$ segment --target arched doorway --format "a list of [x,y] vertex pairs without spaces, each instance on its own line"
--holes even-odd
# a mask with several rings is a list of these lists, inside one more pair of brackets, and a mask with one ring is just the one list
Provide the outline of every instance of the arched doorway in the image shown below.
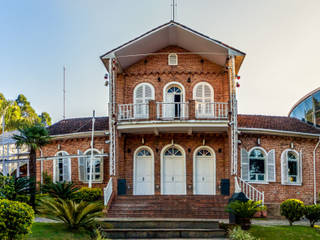
[[215,154],[213,150],[211,148],[207,147],[201,147],[196,149],[194,154],[193,175],[194,194],[205,195],[212,195],[216,194],[216,173]]
[[162,156],[161,160],[161,175],[162,181],[161,193],[165,195],[182,195],[186,194],[186,172],[185,157],[185,153],[182,148],[175,145],[171,146],[173,145],[165,147],[162,151],[161,156]]
[[135,151],[134,158],[134,185],[133,190],[134,195],[153,195],[154,193],[154,159],[152,150],[148,147],[140,147]]
[[163,114],[165,118],[175,119],[179,119],[183,117],[185,112],[184,109],[184,90],[183,86],[179,83],[177,83],[173,82],[164,87],[164,93],[164,114]]

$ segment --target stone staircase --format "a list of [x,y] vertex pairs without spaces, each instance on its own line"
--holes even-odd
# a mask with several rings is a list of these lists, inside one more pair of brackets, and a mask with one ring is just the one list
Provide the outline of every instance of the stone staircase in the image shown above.
[[123,196],[117,196],[113,201],[106,215],[109,218],[176,218],[209,219],[224,219],[228,218],[228,214],[224,211],[228,201],[228,196],[217,195],[213,196],[201,195],[163,195],[141,196],[125,195]]
[[106,219],[102,224],[100,231],[103,237],[110,239],[148,239],[159,238],[163,239],[176,238],[191,238],[195,239],[204,238],[217,238],[222,239],[225,235],[223,230],[219,228],[219,223],[216,221],[204,219],[200,220],[201,219]]

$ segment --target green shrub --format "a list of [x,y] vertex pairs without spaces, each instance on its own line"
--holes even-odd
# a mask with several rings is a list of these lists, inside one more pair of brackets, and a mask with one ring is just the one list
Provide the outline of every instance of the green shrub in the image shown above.
[[32,208],[27,204],[9,200],[5,199],[1,199],[0,202],[0,239],[6,240],[7,239],[9,240],[14,239],[18,239],[31,232],[31,227],[33,222],[34,216],[34,212]]
[[258,238],[256,238],[250,234],[251,233],[245,231],[238,227],[236,227],[232,229],[229,232],[229,236],[230,240],[258,240]]
[[14,182],[12,177],[8,177],[6,176],[0,175],[0,199],[13,199],[15,194],[15,189]]
[[235,201],[230,202],[227,207],[226,210],[227,212],[232,213],[237,217],[240,218],[253,218],[254,215],[258,212],[266,209],[266,207],[264,206],[262,206],[261,201],[256,201],[248,200],[247,202]]
[[80,189],[77,187],[72,183],[67,182],[63,181],[65,182],[52,183],[46,184],[42,186],[42,189],[43,193],[48,193],[51,197],[56,198],[67,199],[71,199],[74,193]]
[[30,202],[30,196],[28,195],[17,195],[15,200],[21,202],[29,204]]
[[102,189],[98,188],[94,188],[82,187],[82,188],[73,194],[73,200],[75,200],[77,202],[83,201],[92,202],[100,200],[102,196]]
[[39,209],[40,213],[51,219],[63,221],[70,229],[77,229],[84,228],[92,231],[96,225],[95,218],[103,216],[102,208],[104,207],[102,202],[95,202],[93,203],[82,201],[79,204],[74,201],[70,200],[65,200],[57,198],[58,199],[48,198],[44,198],[40,200],[41,204]]
[[305,217],[309,220],[311,228],[312,227],[314,227],[314,224],[320,220],[320,205],[318,204],[316,205],[308,205],[304,206],[304,213]]
[[16,201],[20,201],[28,203],[29,201],[30,188],[34,182],[33,180],[27,177],[4,176],[0,176],[0,198],[3,198]]
[[289,222],[290,226],[292,226],[292,223],[295,221],[299,221],[304,214],[304,203],[301,201],[297,199],[289,199],[284,201],[283,201],[280,206],[280,214],[285,217]]

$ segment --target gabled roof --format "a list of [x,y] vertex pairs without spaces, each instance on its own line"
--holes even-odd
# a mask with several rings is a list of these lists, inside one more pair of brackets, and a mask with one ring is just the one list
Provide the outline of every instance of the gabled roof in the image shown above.
[[240,130],[243,129],[258,129],[271,130],[284,132],[288,132],[294,133],[292,132],[300,133],[320,135],[320,129],[294,118],[282,116],[276,116],[254,115],[250,115],[238,114],[238,126]]
[[234,55],[236,58],[236,71],[237,73],[245,56],[245,53],[228,45],[207,36],[181,24],[173,21],[169,22],[151,30],[132,40],[106,53],[100,57],[108,70],[108,59],[112,57],[116,57],[122,69],[124,69],[130,66],[136,62],[146,57],[148,54],[153,53],[168,46],[178,46],[203,57],[219,65],[225,65],[228,55]]
[[[58,135],[75,133],[88,132],[92,131],[92,118],[90,117],[86,117],[84,118],[77,118],[65,119],[58,122],[52,125],[47,128],[51,136]],[[95,131],[109,130],[108,129],[108,117],[96,117],[95,120]]]

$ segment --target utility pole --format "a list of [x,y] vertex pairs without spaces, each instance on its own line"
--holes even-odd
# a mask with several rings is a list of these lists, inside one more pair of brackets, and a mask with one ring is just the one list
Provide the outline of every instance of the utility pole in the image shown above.
[[3,150],[2,154],[2,158],[3,162],[2,167],[2,172],[3,176],[6,176],[5,167],[5,158],[4,154],[5,148],[4,141],[4,137],[5,121],[5,112],[2,117],[3,118],[2,125],[2,152]]
[[64,120],[66,116],[65,115],[65,92],[66,94],[65,87],[65,81],[66,69],[64,65],[63,68],[63,118]]
[[170,20],[175,21],[175,12],[177,5],[176,0],[172,0],[172,5],[171,3],[172,11],[172,19]]
[[90,169],[89,182],[88,187],[91,188],[92,188],[92,181],[93,173],[92,175],[93,167],[93,154],[94,138],[94,133],[95,117],[95,110],[93,110],[92,126],[91,143],[91,150],[90,165]]

